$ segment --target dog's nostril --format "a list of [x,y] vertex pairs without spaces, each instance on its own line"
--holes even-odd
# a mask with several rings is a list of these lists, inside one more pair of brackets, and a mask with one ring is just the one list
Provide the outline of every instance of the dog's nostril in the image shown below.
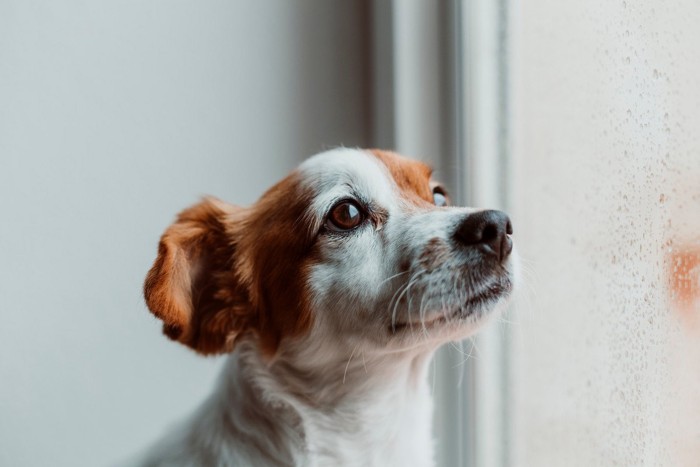
[[509,236],[513,231],[511,221],[505,213],[495,210],[486,210],[469,215],[464,219],[455,232],[455,240],[462,245],[471,246],[477,246],[481,245],[486,252],[495,254],[502,262],[512,251],[512,241]]
[[484,227],[481,237],[482,242],[488,242],[498,238],[498,226],[491,224],[489,224]]

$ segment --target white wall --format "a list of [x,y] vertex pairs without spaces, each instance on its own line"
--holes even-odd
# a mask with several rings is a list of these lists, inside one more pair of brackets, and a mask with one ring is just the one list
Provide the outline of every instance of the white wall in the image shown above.
[[331,145],[366,145],[369,139],[365,17],[364,3],[320,0],[310,1],[36,1],[0,1],[0,466],[106,466],[148,444],[170,423],[190,411],[209,391],[221,361],[198,357],[162,336],[159,322],[146,311],[141,296],[141,283],[155,255],[158,237],[177,212],[207,192],[234,202],[249,203],[305,156]]

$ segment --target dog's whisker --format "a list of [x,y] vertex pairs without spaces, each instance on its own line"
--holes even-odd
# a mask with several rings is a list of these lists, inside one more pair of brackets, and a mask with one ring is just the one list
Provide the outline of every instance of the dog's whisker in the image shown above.
[[464,350],[463,345],[464,341],[460,341],[459,344],[460,347],[457,347],[454,342],[450,342],[449,344],[454,350],[458,352],[463,356],[467,356],[467,354]]
[[481,353],[479,348],[476,342],[476,340],[474,336],[470,336],[468,339],[471,345],[471,347],[469,353],[472,356],[477,356]]
[[502,317],[498,317],[497,320],[498,322],[503,323],[509,325],[516,325],[519,323],[516,321],[507,319]]
[[[407,314],[410,320],[410,316],[413,304],[413,296],[414,294],[409,292],[407,295],[408,299],[407,304]],[[418,280],[414,280],[409,284],[409,288],[416,284]]]
[[[460,366],[460,373],[459,378],[457,383],[457,387],[461,389],[463,381],[464,380],[465,370],[466,365],[462,364]],[[462,353],[462,355],[465,355],[464,346],[464,341],[460,341],[459,343],[460,349],[460,353]],[[467,356],[467,362],[470,357],[470,355]]]
[[[407,286],[407,284],[403,284],[398,288],[397,289],[392,296],[392,297],[389,302],[387,311],[392,308],[392,305],[397,295],[398,294],[402,292],[403,287]],[[394,307],[394,308],[391,315],[391,321],[392,331],[396,332],[395,331],[396,317],[396,307]]]
[[[400,287],[395,293],[389,303],[389,308],[391,309],[393,305],[391,316],[392,316],[392,330],[395,331],[396,319],[397,312],[398,308],[397,306],[400,299],[405,290],[410,285],[410,281]],[[398,293],[398,298],[397,296]]]
[[424,300],[426,295],[426,291],[430,290],[432,284],[428,283],[426,286],[424,291],[421,297],[421,305],[419,309],[419,320],[421,324],[423,334],[427,339],[425,323],[425,318],[427,311],[424,306]]
[[466,355],[466,358],[455,365],[454,364],[453,369],[459,367],[460,367],[464,368],[464,364],[470,359],[478,360],[478,356],[474,355],[473,352],[476,348],[474,341],[471,337],[470,339],[469,339],[472,345],[469,351]]
[[[410,287],[416,283],[420,275],[422,275],[424,271],[420,270],[411,278],[394,302],[392,313],[392,321],[395,325],[395,319],[397,311],[398,306],[404,294],[406,294]],[[410,307],[407,311],[408,317],[408,323],[412,331],[412,323],[410,319]],[[395,331],[395,327],[393,328]]]
[[406,270],[408,271],[403,271],[393,275],[381,281],[378,285],[378,286],[382,286],[383,285],[391,280],[406,274],[410,273],[412,271]]
[[346,365],[345,368],[343,376],[343,385],[345,384],[347,372],[351,361],[354,354],[360,344],[359,342],[358,342],[353,349],[348,360]]
[[[389,303],[390,308],[395,301],[395,300],[400,301],[401,295],[405,290],[407,288],[411,286],[419,277],[421,275],[426,271],[422,270],[418,270],[403,284],[395,291]],[[399,297],[396,295],[399,294]]]

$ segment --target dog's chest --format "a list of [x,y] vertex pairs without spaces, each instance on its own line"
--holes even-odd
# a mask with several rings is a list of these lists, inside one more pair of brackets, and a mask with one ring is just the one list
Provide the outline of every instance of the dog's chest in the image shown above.
[[354,401],[340,407],[332,413],[321,416],[317,413],[310,417],[304,417],[309,465],[314,466],[404,466],[408,465],[420,467],[433,465],[433,446],[431,434],[431,416],[432,406],[427,384],[425,389],[412,394],[394,395],[372,402]]

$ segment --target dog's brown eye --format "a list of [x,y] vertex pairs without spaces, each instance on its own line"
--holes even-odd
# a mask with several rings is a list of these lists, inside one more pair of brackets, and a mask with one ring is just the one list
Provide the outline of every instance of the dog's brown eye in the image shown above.
[[335,206],[331,211],[328,219],[329,221],[328,226],[332,229],[338,231],[345,231],[353,229],[359,226],[363,220],[363,214],[358,205],[351,201],[344,201]]
[[441,188],[437,187],[436,186],[433,190],[433,192],[434,204],[439,207],[448,205],[447,204],[447,198],[446,194]]

